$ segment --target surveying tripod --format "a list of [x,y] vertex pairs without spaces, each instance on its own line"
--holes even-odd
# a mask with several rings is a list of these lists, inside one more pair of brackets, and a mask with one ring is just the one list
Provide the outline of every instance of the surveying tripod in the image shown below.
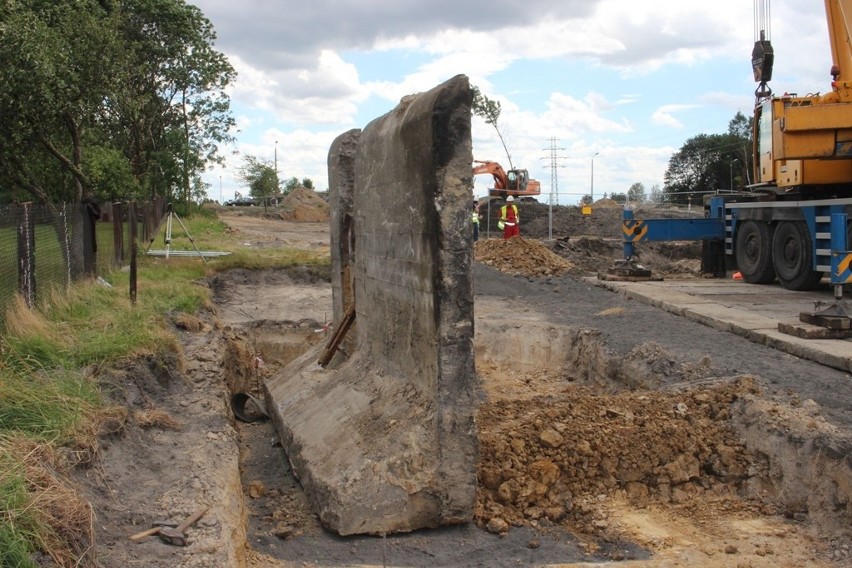
[[165,260],[169,259],[172,235],[173,219],[176,219],[186,234],[199,256],[207,264],[207,260],[196,245],[194,240],[183,222],[173,208],[171,203],[167,204],[166,213],[161,220],[149,241],[148,247],[146,249],[146,255],[147,253],[165,223],[166,227],[164,238],[165,250]]

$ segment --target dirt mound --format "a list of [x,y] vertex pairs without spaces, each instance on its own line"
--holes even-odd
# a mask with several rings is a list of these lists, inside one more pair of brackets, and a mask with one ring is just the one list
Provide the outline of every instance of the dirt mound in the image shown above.
[[573,268],[573,264],[554,253],[537,241],[526,239],[522,237],[515,237],[510,239],[488,239],[480,240],[475,243],[475,260],[509,274],[536,277],[559,276],[568,272]]
[[313,191],[304,187],[300,186],[292,190],[284,199],[281,204],[283,210],[279,215],[281,219],[300,222],[325,222],[330,220],[330,208],[327,202]]
[[735,382],[679,393],[626,392],[614,395],[597,395],[585,387],[566,384],[558,395],[553,393],[531,399],[505,398],[484,403],[477,418],[481,434],[480,484],[475,515],[476,522],[494,532],[506,532],[510,526],[543,526],[564,525],[587,534],[606,533],[609,526],[603,502],[611,498],[625,500],[640,508],[656,502],[679,504],[706,497],[729,498],[747,477],[751,459],[729,424],[729,406],[743,394],[757,390],[749,377]]
[[623,257],[621,241],[591,236],[582,236],[578,237],[558,239],[548,242],[554,253],[566,259],[574,265],[571,273],[579,276],[597,273],[611,267],[616,259]]
[[616,209],[620,209],[623,207],[615,201],[609,198],[601,198],[593,203],[592,207],[603,208]]

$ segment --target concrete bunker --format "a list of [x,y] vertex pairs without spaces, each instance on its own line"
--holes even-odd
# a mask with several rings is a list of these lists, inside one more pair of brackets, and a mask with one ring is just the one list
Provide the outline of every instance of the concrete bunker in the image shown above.
[[479,443],[475,424],[476,378],[474,369],[470,231],[468,222],[471,176],[471,91],[466,77],[460,75],[427,92],[405,98],[394,110],[370,123],[363,131],[352,130],[336,138],[329,152],[333,307],[335,328],[350,314],[355,323],[327,366],[317,364],[325,344],[310,350],[264,384],[268,409],[294,470],[324,526],[342,535],[391,533],[468,522],[473,518]]

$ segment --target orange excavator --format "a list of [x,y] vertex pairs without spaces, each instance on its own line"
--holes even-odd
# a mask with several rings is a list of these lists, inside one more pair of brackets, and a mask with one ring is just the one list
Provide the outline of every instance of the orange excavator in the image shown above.
[[531,198],[540,195],[540,181],[530,178],[527,169],[511,169],[507,173],[499,163],[492,161],[486,161],[474,160],[473,175],[490,174],[494,180],[494,186],[489,191],[489,198],[504,198],[511,195],[517,198]]

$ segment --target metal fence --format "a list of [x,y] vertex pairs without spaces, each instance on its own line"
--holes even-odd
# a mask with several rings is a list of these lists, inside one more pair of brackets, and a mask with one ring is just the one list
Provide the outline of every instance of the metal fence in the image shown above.
[[30,203],[0,206],[0,328],[5,313],[18,293],[30,307],[54,291],[65,291],[75,280],[104,274],[129,262],[133,241],[141,239],[147,241],[152,240],[166,211],[165,199],[155,201],[102,204],[91,203],[71,204],[36,204]]
[[[518,203],[520,219],[520,232],[523,237],[543,239],[568,237],[574,235],[583,235],[619,239],[623,237],[621,226],[624,207],[613,203],[602,206],[598,205],[591,207],[588,214],[584,214],[582,208],[575,206],[550,206],[544,203],[526,201]],[[631,207],[640,218],[703,218],[703,207],[674,206],[669,204],[635,204]],[[500,237],[503,232],[496,226],[500,216],[500,208],[506,203],[501,200],[495,200],[488,205],[484,204],[479,207],[479,212],[482,216],[480,223],[480,234],[484,237]]]

